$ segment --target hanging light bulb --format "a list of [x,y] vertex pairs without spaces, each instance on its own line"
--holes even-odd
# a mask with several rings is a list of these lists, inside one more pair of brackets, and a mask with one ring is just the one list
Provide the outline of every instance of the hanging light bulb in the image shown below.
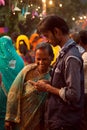
[[54,1],[50,0],[49,3],[51,5],[54,3],[52,2]]

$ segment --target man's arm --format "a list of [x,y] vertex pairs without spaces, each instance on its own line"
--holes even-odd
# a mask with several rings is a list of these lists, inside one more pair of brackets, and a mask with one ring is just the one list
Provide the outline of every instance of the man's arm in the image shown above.
[[79,101],[81,94],[81,89],[80,84],[81,76],[80,72],[81,66],[82,64],[80,60],[76,58],[70,58],[66,63],[66,68],[64,73],[66,84],[66,86],[64,87],[61,86],[61,89],[56,88],[52,86],[49,84],[48,84],[42,80],[37,81],[39,82],[34,82],[30,81],[30,83],[34,85],[36,89],[38,89],[40,91],[45,91],[55,94],[59,96],[66,102],[74,102],[72,101],[76,102]]

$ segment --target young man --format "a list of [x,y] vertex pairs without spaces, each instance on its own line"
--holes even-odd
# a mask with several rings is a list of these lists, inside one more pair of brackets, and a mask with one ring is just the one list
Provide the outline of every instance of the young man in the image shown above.
[[38,31],[42,34],[48,39],[49,43],[53,45],[53,46],[60,45],[61,49],[59,57],[57,59],[56,65],[55,65],[51,75],[51,83],[49,84],[45,81],[42,80],[35,83],[31,81],[30,82],[35,85],[36,88],[40,91],[45,91],[49,92],[48,98],[46,103],[45,118],[45,124],[47,129],[48,127],[48,130],[80,130],[79,126],[82,119],[83,114],[84,94],[84,83],[83,68],[83,64],[81,56],[76,46],[76,44],[73,40],[69,38],[69,29],[67,23],[61,18],[55,15],[50,15],[46,17],[39,23],[38,27]]

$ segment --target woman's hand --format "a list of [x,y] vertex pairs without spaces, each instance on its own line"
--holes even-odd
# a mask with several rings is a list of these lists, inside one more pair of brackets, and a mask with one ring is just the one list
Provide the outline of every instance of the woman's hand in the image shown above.
[[38,91],[42,91],[46,92],[47,90],[48,85],[46,81],[42,80],[40,80],[36,82],[29,80],[29,84],[30,82]]
[[59,91],[60,89],[54,87],[49,84],[45,81],[44,80],[40,80],[37,82],[36,82],[29,80],[29,81],[38,91],[49,92],[59,96]]
[[5,130],[12,130],[13,124],[15,124],[9,121],[5,121]]

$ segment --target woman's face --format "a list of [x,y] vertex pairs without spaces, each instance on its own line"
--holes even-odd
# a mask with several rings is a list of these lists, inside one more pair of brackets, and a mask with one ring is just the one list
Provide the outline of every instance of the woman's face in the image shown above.
[[27,53],[27,49],[28,50],[26,45],[24,44],[19,44],[19,50],[21,54],[25,55]]
[[38,66],[38,70],[40,73],[44,73],[47,72],[48,68],[49,67],[51,62],[51,58],[50,57],[47,49],[38,49],[35,54],[35,64],[36,62]]

